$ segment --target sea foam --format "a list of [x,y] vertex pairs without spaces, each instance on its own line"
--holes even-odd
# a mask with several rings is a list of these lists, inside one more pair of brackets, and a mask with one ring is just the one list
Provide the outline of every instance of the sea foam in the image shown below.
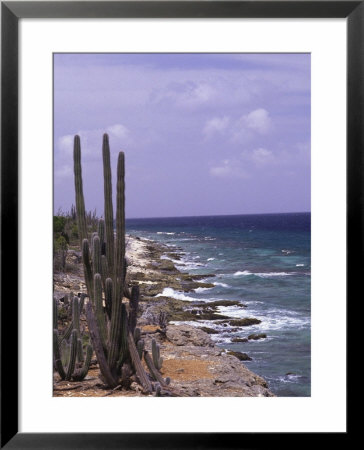
[[229,288],[229,285],[225,283],[215,282],[212,283],[216,286],[220,286],[225,288]]
[[194,292],[199,293],[201,293],[207,290],[214,289],[211,287],[199,287],[195,289],[194,288]]
[[292,273],[282,272],[271,272],[261,273],[251,272],[247,270],[243,271],[238,271],[233,274],[233,276],[237,277],[238,276],[247,276],[252,275],[263,278],[275,277],[279,277],[288,276],[292,275]]
[[175,291],[173,288],[164,288],[162,293],[158,294],[157,293],[157,297],[163,296],[165,297],[169,297],[180,300],[193,301],[198,300],[195,298],[189,297],[187,296],[182,292]]

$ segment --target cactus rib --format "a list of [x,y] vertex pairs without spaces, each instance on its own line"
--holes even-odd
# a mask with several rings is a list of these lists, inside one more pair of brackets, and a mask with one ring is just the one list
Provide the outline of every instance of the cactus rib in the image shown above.
[[114,378],[109,368],[104,352],[99,332],[94,315],[90,301],[86,306],[86,314],[92,343],[96,354],[97,360],[99,364],[100,370],[105,381],[111,388],[118,386],[118,380]]
[[77,134],[74,138],[74,173],[75,183],[76,201],[78,228],[81,247],[83,239],[87,238],[87,230],[85,208],[83,190],[82,176],[81,157],[81,151],[80,138]]
[[129,350],[131,357],[133,365],[136,371],[136,373],[143,387],[148,393],[152,393],[152,385],[148,378],[148,377],[144,369],[141,361],[139,357],[137,349],[135,345],[134,339],[129,330],[128,334],[128,338]]
[[[110,157],[110,152],[108,135],[104,133],[103,140],[103,145],[102,149],[103,159],[104,183],[104,214],[105,218],[106,240],[106,253],[108,264],[109,270],[111,271],[114,263],[114,226],[113,215],[112,192],[111,172]],[[110,276],[112,272],[109,273],[109,277]]]

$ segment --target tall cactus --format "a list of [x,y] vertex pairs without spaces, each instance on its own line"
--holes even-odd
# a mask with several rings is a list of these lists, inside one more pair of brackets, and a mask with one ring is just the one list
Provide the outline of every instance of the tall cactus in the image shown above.
[[81,149],[80,138],[77,134],[74,138],[74,172],[75,186],[76,200],[77,218],[79,234],[81,248],[83,239],[87,238],[87,233],[86,216],[84,199],[83,190],[82,175],[81,158]]
[[105,223],[103,219],[101,219],[99,220],[98,229],[98,234],[100,241],[101,255],[105,255],[106,253],[105,233]]
[[[103,145],[102,149],[103,159],[104,185],[104,214],[105,218],[106,240],[106,250],[107,260],[109,269],[111,272],[114,263],[114,225],[113,214],[112,191],[111,173],[110,154],[109,142],[108,135],[105,133],[103,136]],[[113,274],[109,271],[109,276]]]
[[124,153],[120,152],[118,157],[117,176],[117,201],[116,224],[116,246],[114,254],[113,279],[113,285],[114,283],[110,330],[110,347],[108,357],[108,361],[112,374],[115,371],[120,354],[121,345],[122,317],[122,304],[124,281],[125,242],[125,206],[125,181],[124,158]]
[[[99,364],[102,380],[113,389],[123,382],[123,374],[129,374],[132,365],[140,382],[146,392],[152,392],[153,388],[149,377],[145,371],[140,356],[142,350],[139,344],[139,353],[133,337],[133,333],[136,323],[136,311],[138,304],[138,290],[134,288],[130,306],[132,315],[129,315],[123,299],[124,293],[129,293],[125,281],[126,270],[125,253],[125,164],[124,152],[120,152],[118,157],[116,191],[116,237],[114,237],[114,228],[110,152],[108,136],[104,134],[102,147],[104,184],[104,221],[99,223],[98,234],[92,234],[92,252],[86,234],[82,235],[81,241],[86,285],[90,300],[86,307],[86,315],[93,345]],[[75,139],[74,156],[77,217],[80,214],[79,223],[83,224],[84,208],[84,202],[82,188],[82,179],[80,145],[79,139]]]

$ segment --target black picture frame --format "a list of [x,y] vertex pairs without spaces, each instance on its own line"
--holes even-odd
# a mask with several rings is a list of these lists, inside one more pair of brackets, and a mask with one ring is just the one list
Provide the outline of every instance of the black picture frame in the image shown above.
[[[109,433],[18,433],[18,303],[18,182],[18,39],[18,23],[21,18],[211,18],[347,18],[347,230],[347,306],[355,300],[364,271],[363,252],[363,206],[364,190],[363,177],[364,113],[364,1],[238,1],[79,1],[65,2],[1,1],[1,242],[1,448],[14,449],[112,449],[143,449],[222,448],[263,448],[275,442],[281,446],[290,446],[297,442],[297,433],[286,434],[284,441],[279,433],[217,433],[167,433]],[[349,436],[349,409],[347,433],[333,433],[338,444]],[[319,446],[321,438],[327,443],[327,435],[315,433],[315,444]],[[300,444],[305,444],[311,437],[309,433],[300,435]]]

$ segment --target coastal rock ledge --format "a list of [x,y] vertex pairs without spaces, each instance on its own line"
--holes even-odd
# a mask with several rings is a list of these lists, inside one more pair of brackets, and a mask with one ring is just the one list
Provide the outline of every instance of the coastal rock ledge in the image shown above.
[[[161,353],[164,357],[163,365],[161,370],[162,376],[169,376],[173,381],[173,386],[188,396],[215,397],[273,397],[274,395],[268,388],[267,382],[261,377],[247,369],[237,357],[228,355],[225,350],[215,346],[209,335],[200,329],[184,324],[179,325],[168,325],[166,332],[166,337],[154,335],[161,347]],[[151,344],[147,336],[147,347]]]

